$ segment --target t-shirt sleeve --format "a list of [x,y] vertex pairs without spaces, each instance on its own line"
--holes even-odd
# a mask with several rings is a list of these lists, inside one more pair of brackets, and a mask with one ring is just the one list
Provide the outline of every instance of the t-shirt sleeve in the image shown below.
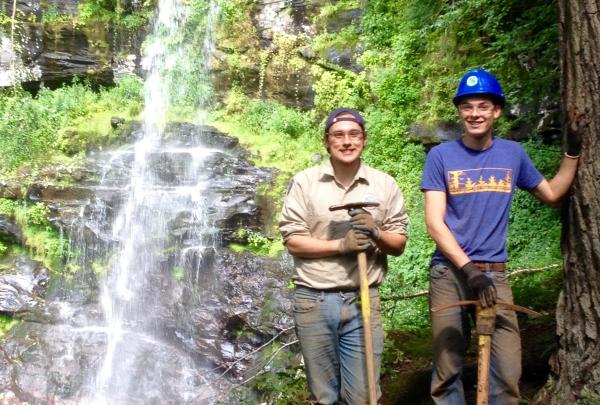
[[442,191],[446,192],[447,188],[445,178],[441,153],[434,147],[428,154],[426,159],[422,177],[421,190],[424,191],[429,190]]
[[539,185],[544,178],[540,172],[536,168],[531,160],[523,148],[519,144],[520,156],[520,166],[519,173],[516,184],[520,188],[528,191],[533,189]]
[[405,201],[402,194],[394,180],[391,180],[390,190],[391,190],[390,196],[387,205],[388,208],[381,228],[385,231],[404,235],[408,235],[409,218],[406,211]]
[[306,217],[307,211],[302,188],[300,183],[294,179],[291,183],[283,204],[281,219],[279,223],[279,229],[285,244],[291,236],[298,235],[310,236],[310,231],[307,223],[305,219]]

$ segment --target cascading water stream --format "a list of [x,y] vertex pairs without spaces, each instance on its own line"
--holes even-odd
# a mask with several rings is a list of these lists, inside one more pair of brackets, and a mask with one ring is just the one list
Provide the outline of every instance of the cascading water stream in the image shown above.
[[[181,49],[173,44],[189,16],[184,0],[160,0],[152,38],[146,49],[143,66],[147,70],[143,134],[129,153],[120,153],[116,159],[132,159],[130,180],[126,188],[126,199],[112,226],[112,239],[116,241],[117,251],[109,267],[109,273],[101,288],[100,300],[106,323],[106,351],[94,380],[90,395],[94,404],[109,404],[132,403],[137,398],[154,398],[158,401],[173,403],[205,403],[212,394],[205,377],[187,353],[171,344],[169,333],[173,328],[160,313],[165,311],[161,296],[165,286],[164,273],[177,277],[182,277],[199,266],[206,251],[214,248],[214,233],[205,213],[207,202],[203,196],[206,181],[198,176],[204,160],[215,151],[200,145],[179,142],[175,139],[167,139],[164,130],[171,92],[166,77],[181,60]],[[211,4],[204,43],[205,61],[212,47],[210,28],[215,6]],[[169,235],[170,224],[183,218],[189,223],[185,235]],[[174,245],[178,243],[180,254],[175,260],[166,259]],[[102,177],[110,182],[110,174]],[[155,378],[148,378],[147,374],[155,374]],[[188,274],[193,280],[198,275]]]
[[[143,123],[129,120],[113,132],[121,145],[90,152],[75,184],[64,186],[47,185],[31,186],[30,198],[47,202],[53,216],[49,218],[69,240],[67,259],[60,271],[50,277],[42,264],[24,257],[15,257],[15,268],[29,283],[15,289],[25,306],[24,319],[4,336],[0,350],[0,402],[13,403],[100,405],[175,404],[204,404],[240,402],[255,395],[233,386],[272,370],[275,353],[265,360],[259,353],[290,329],[289,272],[279,261],[236,252],[233,244],[246,243],[245,236],[261,231],[272,207],[256,193],[260,184],[271,185],[273,172],[253,165],[238,140],[201,123],[203,106],[210,106],[209,57],[212,53],[211,23],[219,11],[214,0],[160,0],[154,31],[146,42],[144,64],[146,72],[146,99]],[[174,122],[166,118],[183,112],[201,122]]]

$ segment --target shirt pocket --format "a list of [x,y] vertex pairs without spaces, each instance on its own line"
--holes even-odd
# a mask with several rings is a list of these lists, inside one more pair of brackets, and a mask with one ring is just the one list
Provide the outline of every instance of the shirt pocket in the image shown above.
[[308,223],[311,234],[312,237],[325,240],[331,240],[340,239],[344,237],[350,228],[349,217],[346,212],[342,211],[326,212],[321,212],[310,210],[308,217]]

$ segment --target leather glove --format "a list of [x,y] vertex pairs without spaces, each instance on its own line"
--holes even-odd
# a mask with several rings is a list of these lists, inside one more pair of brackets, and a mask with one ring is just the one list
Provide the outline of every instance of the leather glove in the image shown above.
[[380,235],[380,231],[378,227],[375,223],[373,216],[367,211],[361,208],[356,208],[349,210],[350,217],[351,215],[350,223],[353,229],[357,230],[370,236],[373,240],[378,240]]
[[350,229],[347,233],[344,238],[340,240],[339,250],[341,254],[364,251],[371,247],[371,241],[368,236],[360,232],[353,229]]
[[469,262],[460,269],[466,274],[468,286],[478,295],[481,304],[483,308],[494,306],[497,300],[497,292],[495,287],[493,281],[482,272],[479,269],[473,262]]
[[568,111],[569,119],[567,127],[566,146],[565,150],[567,154],[572,157],[577,157],[581,154],[582,132],[588,126],[590,122],[585,113],[579,113],[576,107],[574,106]]

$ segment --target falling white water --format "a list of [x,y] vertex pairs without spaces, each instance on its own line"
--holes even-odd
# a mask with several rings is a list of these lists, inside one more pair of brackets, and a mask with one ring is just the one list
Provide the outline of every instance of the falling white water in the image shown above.
[[[182,51],[172,40],[180,35],[189,15],[185,0],[160,0],[152,38],[145,50],[143,65],[147,73],[145,85],[144,134],[131,149],[116,155],[119,160],[126,156],[132,160],[131,175],[126,191],[126,199],[112,226],[112,240],[118,241],[118,251],[111,261],[109,273],[101,288],[100,299],[107,335],[105,353],[94,380],[89,402],[98,405],[137,403],[141,393],[159,403],[210,403],[211,390],[203,376],[186,353],[174,347],[168,339],[161,301],[164,286],[160,286],[161,274],[183,267],[191,252],[199,263],[205,250],[213,248],[214,239],[206,236],[212,228],[205,216],[206,201],[203,197],[204,183],[197,176],[203,161],[214,151],[197,145],[178,145],[165,137],[166,114],[171,105],[170,96],[174,89],[168,88],[167,75],[181,63]],[[186,215],[189,226],[178,261],[174,263],[165,260],[166,252],[171,249],[173,236],[169,234],[169,225]],[[213,47],[211,31],[212,21],[218,10],[212,0],[207,18],[207,28],[203,46],[205,78],[209,64],[208,57]],[[165,169],[171,174],[169,181],[165,181]]]

